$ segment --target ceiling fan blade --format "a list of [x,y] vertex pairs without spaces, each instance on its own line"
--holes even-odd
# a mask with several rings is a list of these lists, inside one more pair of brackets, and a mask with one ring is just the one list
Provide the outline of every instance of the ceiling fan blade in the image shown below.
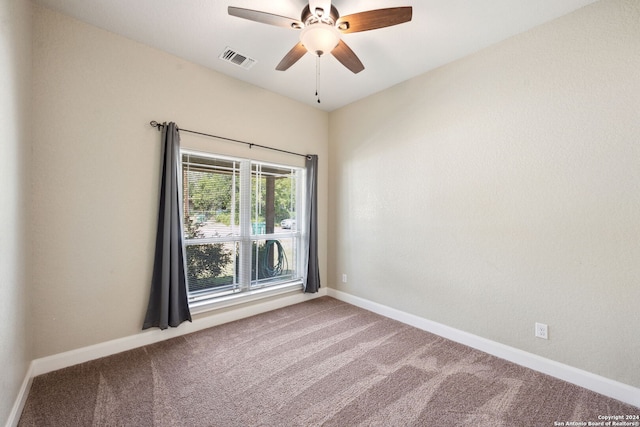
[[339,43],[333,50],[331,53],[335,58],[347,68],[351,71],[356,74],[363,70],[364,70],[364,66],[354,52],[341,39]]
[[284,57],[277,66],[275,70],[281,71],[285,71],[298,61],[307,51],[307,50],[300,41],[299,43],[294,46]]
[[397,7],[373,10],[357,13],[340,17],[336,24],[337,29],[344,34],[364,31],[387,27],[411,21],[412,17],[412,6],[406,7]]
[[229,15],[253,21],[276,26],[294,29],[301,29],[304,25],[299,20],[259,11],[229,6],[228,11]]

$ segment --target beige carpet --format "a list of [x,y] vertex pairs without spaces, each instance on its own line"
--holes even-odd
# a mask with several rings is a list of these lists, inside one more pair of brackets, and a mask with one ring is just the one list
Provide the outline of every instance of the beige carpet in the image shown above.
[[616,401],[328,297],[318,299],[47,374],[35,378],[19,425],[24,426],[445,426],[552,426],[568,422],[598,422],[601,415],[640,414],[640,409]]

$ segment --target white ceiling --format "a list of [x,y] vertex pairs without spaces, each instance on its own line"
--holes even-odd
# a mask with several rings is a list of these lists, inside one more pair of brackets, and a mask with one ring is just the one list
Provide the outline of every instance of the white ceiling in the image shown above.
[[[275,67],[286,53],[298,42],[298,31],[245,20],[227,15],[227,6],[234,6],[258,10],[298,19],[307,2],[303,0],[262,1],[258,0],[34,0],[39,4],[94,25],[236,78],[326,111],[330,111],[450,62],[596,1],[588,0],[332,0],[341,15],[394,6],[413,6],[412,22],[376,30],[342,35],[342,39],[351,47],[365,66],[365,70],[354,75],[331,56],[322,56],[320,64],[320,105],[315,101],[316,59],[309,53],[285,72],[276,71]],[[227,46],[258,61],[248,70],[217,59]]]

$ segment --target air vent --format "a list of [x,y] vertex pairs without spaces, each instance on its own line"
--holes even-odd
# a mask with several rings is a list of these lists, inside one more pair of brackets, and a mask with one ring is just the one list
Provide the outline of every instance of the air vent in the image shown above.
[[219,58],[220,59],[246,69],[250,69],[257,61],[245,55],[243,55],[232,49],[227,46]]

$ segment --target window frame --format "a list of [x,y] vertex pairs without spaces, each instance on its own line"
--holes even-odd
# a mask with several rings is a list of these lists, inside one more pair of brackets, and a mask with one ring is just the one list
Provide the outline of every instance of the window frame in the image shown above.
[[[233,262],[234,274],[234,283],[227,285],[221,285],[215,289],[191,291],[187,280],[187,292],[190,310],[195,313],[228,306],[249,301],[303,289],[304,246],[306,237],[302,225],[306,223],[304,216],[306,198],[304,194],[305,190],[306,171],[304,167],[212,153],[188,149],[180,149],[180,158],[181,176],[183,176],[185,163],[184,155],[240,163],[239,178],[239,206],[237,214],[239,218],[239,233],[226,236],[218,236],[190,239],[183,232],[185,253],[187,246],[205,244],[236,244],[236,251],[232,254],[235,258]],[[255,165],[268,168],[288,169],[295,173],[295,219],[297,227],[284,232],[282,230],[276,233],[254,233],[251,216],[254,207],[252,203],[254,170]],[[253,244],[261,241],[291,239],[295,258],[293,267],[294,275],[290,280],[261,281],[257,273],[255,281],[252,277]],[[182,197],[183,203],[187,203],[184,193]]]

